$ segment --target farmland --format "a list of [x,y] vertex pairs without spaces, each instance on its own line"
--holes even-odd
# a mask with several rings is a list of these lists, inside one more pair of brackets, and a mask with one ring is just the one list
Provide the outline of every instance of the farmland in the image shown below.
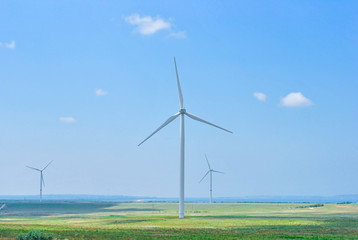
[[58,239],[187,239],[284,239],[288,238],[299,239],[358,239],[358,204],[333,204],[283,203],[185,203],[186,219],[178,219],[178,203],[155,202],[141,203],[82,202],[48,202],[42,203],[13,201],[7,203],[7,208],[0,214],[0,239],[13,239],[20,233],[25,233],[33,229],[52,234]]

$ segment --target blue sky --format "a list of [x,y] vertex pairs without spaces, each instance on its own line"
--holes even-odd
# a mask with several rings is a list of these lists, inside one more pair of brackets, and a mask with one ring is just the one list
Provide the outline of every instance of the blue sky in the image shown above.
[[293,195],[320,195],[357,194],[358,144],[357,112],[358,68],[358,3],[353,1],[206,1],[62,1],[0,1],[0,8],[0,195],[25,194],[37,194],[39,177],[37,173],[24,167],[28,165],[39,168],[54,160],[45,173],[45,194],[103,194],[177,197],[179,188],[179,120],[176,120],[140,147],[139,143],[179,109],[173,56],[176,56],[186,110],[234,132],[230,134],[192,120],[186,119],[186,197],[208,197],[208,181],[198,182],[207,170],[204,154],[206,153],[213,168],[226,174],[214,176],[214,196]]

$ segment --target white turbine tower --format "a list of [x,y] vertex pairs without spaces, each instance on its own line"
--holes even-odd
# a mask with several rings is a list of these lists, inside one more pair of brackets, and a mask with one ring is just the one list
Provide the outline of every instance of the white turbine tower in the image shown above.
[[28,166],[25,166],[29,168],[40,172],[40,202],[42,202],[42,184],[45,185],[45,184],[43,176],[43,171],[54,161],[52,161],[48,163],[42,170]]
[[210,165],[206,155],[205,156],[209,169],[204,176],[199,182],[200,183],[210,172],[210,203],[212,203],[212,174],[213,172],[225,174],[223,172],[217,171],[212,169]]
[[176,72],[178,92],[179,96],[179,101],[180,107],[179,112],[175,114],[168,119],[157,129],[150,135],[139,144],[137,145],[139,146],[151,137],[156,133],[167,125],[179,116],[180,116],[180,182],[179,187],[180,185],[179,208],[179,218],[184,218],[184,155],[185,150],[184,125],[184,115],[185,115],[193,119],[201,122],[218,128],[227,132],[232,133],[232,132],[228,130],[216,125],[202,119],[194,115],[187,112],[183,105],[183,98],[181,90],[175,56],[174,58],[175,68]]

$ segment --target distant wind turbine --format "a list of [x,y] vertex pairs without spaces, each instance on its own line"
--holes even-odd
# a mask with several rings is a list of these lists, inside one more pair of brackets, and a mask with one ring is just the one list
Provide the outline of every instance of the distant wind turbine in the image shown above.
[[4,202],[0,207],[0,211],[6,207],[6,204]]
[[212,203],[212,174],[213,172],[225,174],[223,172],[217,171],[212,169],[210,165],[206,155],[205,156],[208,166],[209,169],[204,176],[199,182],[200,183],[210,172],[210,203]]
[[42,185],[46,185],[45,184],[43,176],[43,171],[54,161],[52,161],[48,163],[42,170],[28,166],[25,166],[29,168],[40,172],[40,202],[42,202]]
[[156,133],[167,125],[179,116],[180,116],[180,182],[179,187],[180,191],[179,202],[179,218],[184,218],[184,155],[185,142],[184,133],[184,115],[185,115],[193,119],[201,122],[215,127],[228,132],[231,133],[233,132],[211,123],[196,116],[187,112],[183,105],[183,98],[179,80],[179,78],[175,56],[174,59],[177,81],[177,85],[179,97],[179,101],[180,107],[179,112],[175,114],[168,119],[157,129],[150,135],[139,144],[137,145],[139,146],[151,137]]

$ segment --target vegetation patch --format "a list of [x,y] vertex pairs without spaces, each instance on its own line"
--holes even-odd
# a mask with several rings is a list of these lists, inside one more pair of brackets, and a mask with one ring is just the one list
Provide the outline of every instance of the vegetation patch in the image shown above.
[[313,204],[311,205],[298,206],[295,208],[313,208],[322,207],[325,205],[323,204]]
[[35,230],[31,230],[28,234],[22,234],[24,233],[19,234],[16,238],[16,240],[51,240],[53,239],[53,235],[47,235],[43,233],[40,231]]

